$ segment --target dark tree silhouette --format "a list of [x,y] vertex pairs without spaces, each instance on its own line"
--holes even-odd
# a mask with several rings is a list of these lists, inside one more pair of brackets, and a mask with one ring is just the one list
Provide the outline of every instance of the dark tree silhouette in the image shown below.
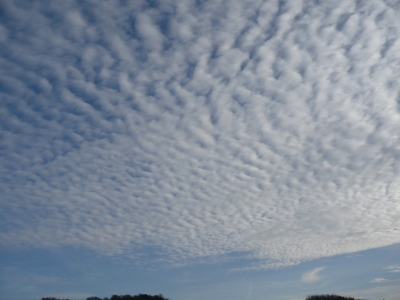
[[[156,295],[140,294],[132,296],[128,294],[126,295],[114,295],[113,294],[111,298],[104,297],[106,298],[101,298],[94,296],[89,297],[85,300],[170,300],[162,295],[163,294]],[[326,294],[322,295],[311,295],[307,296],[305,300],[363,300],[361,299],[356,299],[351,297],[347,297],[331,294]],[[42,300],[69,300],[67,299],[60,299],[52,297],[43,297]]]
[[327,294],[323,295],[315,295],[307,296],[305,300],[362,300],[360,299],[356,299],[351,297],[347,297],[331,294]]
[[[110,298],[104,297],[106,298],[101,298],[94,296],[88,297],[86,300],[170,300],[162,295],[163,294],[155,295],[139,294],[134,296],[128,295],[114,295]],[[70,300],[68,299],[60,299],[52,297],[43,297],[42,300]]]
[[110,300],[169,300],[169,299],[164,297],[162,294],[152,296],[150,295],[144,294],[140,294],[138,295],[133,296],[129,295],[123,295],[117,296],[119,295],[113,295]]

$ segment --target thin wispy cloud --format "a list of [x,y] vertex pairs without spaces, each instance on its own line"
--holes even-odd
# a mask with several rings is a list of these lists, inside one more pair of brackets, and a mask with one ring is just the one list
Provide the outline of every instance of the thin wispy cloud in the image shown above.
[[222,260],[237,255],[257,261],[247,269],[282,267],[318,258],[399,243],[400,126],[400,55],[400,25],[397,6],[389,1],[294,1],[164,1],[100,2],[85,1],[51,2],[38,1],[26,2],[2,1],[0,21],[0,99],[0,189],[2,197],[0,216],[0,247],[71,247],[91,249],[107,255],[125,255],[141,262],[148,260],[148,252],[171,264],[186,264],[196,261]]
[[393,266],[390,266],[384,269],[387,270],[388,272],[399,273],[400,273],[400,266],[396,265],[391,265]]
[[371,279],[370,283],[382,283],[387,282],[390,280],[383,278],[376,278],[372,280]]
[[325,269],[325,267],[319,267],[312,270],[313,271],[306,272],[302,274],[301,281],[305,283],[313,283],[321,280],[320,273],[321,271]]

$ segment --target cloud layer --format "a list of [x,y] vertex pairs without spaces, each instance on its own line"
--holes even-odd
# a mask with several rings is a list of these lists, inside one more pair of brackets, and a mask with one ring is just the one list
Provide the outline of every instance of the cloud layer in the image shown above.
[[400,217],[400,85],[400,37],[399,6],[396,1],[294,1],[188,1],[72,2],[57,3],[42,1],[23,2],[3,1],[0,19],[0,129],[0,188],[2,199],[0,243],[2,247],[39,247],[68,246],[90,248],[109,255],[123,254],[138,257],[147,246],[169,262],[181,263],[239,253],[260,260],[247,268],[263,268],[289,265],[317,258],[399,243]]

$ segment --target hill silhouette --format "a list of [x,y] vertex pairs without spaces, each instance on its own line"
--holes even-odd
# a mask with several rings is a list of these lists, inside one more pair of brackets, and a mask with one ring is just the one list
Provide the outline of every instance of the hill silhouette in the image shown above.
[[[85,300],[170,300],[161,294],[157,295],[140,294],[132,296],[130,295],[112,295],[111,298],[100,298],[95,296],[89,297]],[[321,295],[310,295],[305,298],[305,300],[361,300],[363,299],[359,299],[350,297],[346,297],[333,294],[325,294]],[[60,299],[52,297],[43,297],[42,300],[70,300],[68,299]]]
[[[85,300],[170,300],[162,295],[163,294],[156,295],[140,294],[132,296],[127,294],[128,295],[112,295],[111,298],[106,297],[104,298],[100,298],[95,296],[89,297]],[[42,297],[42,300],[70,300],[68,299],[60,299],[52,297]]]

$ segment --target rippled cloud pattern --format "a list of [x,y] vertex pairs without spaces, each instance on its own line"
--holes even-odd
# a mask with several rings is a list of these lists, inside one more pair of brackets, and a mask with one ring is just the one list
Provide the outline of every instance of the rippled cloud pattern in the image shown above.
[[92,249],[106,255],[124,255],[140,262],[152,248],[163,262],[179,265],[198,261],[223,260],[235,254],[252,260],[245,269],[276,268],[318,258],[400,243],[400,2],[396,1],[273,1],[138,1],[103,2],[85,1],[2,1],[0,12],[0,176],[1,207],[0,214],[0,247],[72,247]]

